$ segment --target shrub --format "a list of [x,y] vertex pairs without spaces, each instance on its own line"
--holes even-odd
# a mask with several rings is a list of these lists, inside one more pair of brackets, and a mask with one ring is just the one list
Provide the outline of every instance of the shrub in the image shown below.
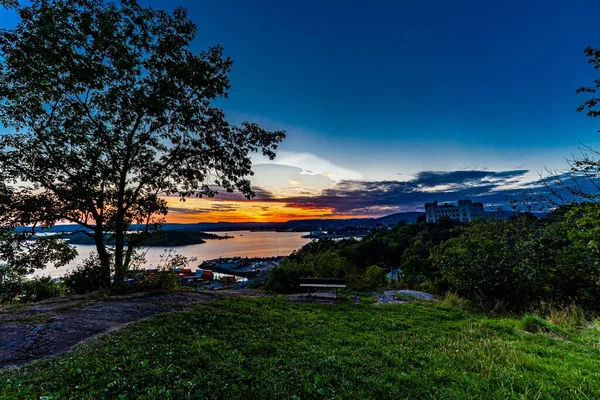
[[7,304],[13,302],[22,292],[23,287],[24,283],[24,279],[22,275],[14,271],[14,269],[9,266],[3,263],[0,267],[0,304]]
[[376,290],[380,289],[385,286],[386,282],[386,271],[382,268],[376,265],[372,265],[368,267],[363,275],[362,281],[364,289],[371,290]]
[[[155,272],[151,274],[146,274],[144,270],[139,270],[136,276],[136,282],[131,286],[130,290],[141,291],[171,291],[180,288],[181,284],[174,270],[178,268],[182,269],[189,268],[190,263],[197,261],[196,257],[187,257],[182,255],[171,249],[167,249],[160,255],[160,259]],[[143,264],[143,256],[141,256],[138,264]]]
[[509,311],[520,311],[544,296],[544,286],[542,280],[544,275],[539,267],[539,244],[535,239],[535,232],[529,224],[490,218],[476,221],[470,224],[461,236],[448,240],[432,252],[432,260],[442,272],[443,278],[457,294],[473,302],[476,307],[486,312],[504,310]]
[[415,290],[420,291],[431,294],[437,294],[439,291],[437,285],[433,282],[429,280],[426,280],[414,286]]
[[64,287],[62,284],[54,283],[51,277],[38,277],[28,280],[21,274],[17,273],[12,269],[6,266],[0,266],[0,304],[7,304],[15,302],[35,302],[54,297],[58,297],[64,295]]
[[22,293],[20,297],[20,301],[25,302],[35,302],[54,297],[58,297],[64,295],[65,290],[63,285],[59,283],[55,283],[50,276],[45,277],[38,277],[25,281],[22,288]]
[[253,280],[248,286],[249,289],[260,289],[264,286],[263,282],[262,282],[258,280]]
[[150,275],[140,274],[141,279],[134,284],[133,289],[141,291],[170,291],[180,287],[179,282],[175,273],[169,269],[161,268],[156,272]]
[[307,260],[299,260],[299,262],[286,258],[281,262],[279,266],[275,268],[269,273],[265,282],[265,289],[271,291],[278,293],[290,293],[299,289],[299,279],[303,277],[315,277],[315,267]]
[[69,291],[74,294],[81,294],[101,289],[106,288],[105,272],[100,263],[99,257],[95,254],[92,254],[89,258],[85,260],[73,270],[67,273],[64,278],[64,282]]

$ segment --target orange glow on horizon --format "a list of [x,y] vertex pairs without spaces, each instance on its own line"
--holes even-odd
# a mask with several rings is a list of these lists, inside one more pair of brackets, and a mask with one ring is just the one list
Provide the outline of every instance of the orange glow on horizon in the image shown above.
[[[285,222],[290,220],[311,219],[338,219],[349,218],[349,216],[335,214],[332,208],[303,208],[291,205],[284,200],[272,202],[254,201],[238,201],[202,199],[196,198],[187,199],[183,202],[176,198],[166,198],[169,211],[166,220],[169,223],[227,222]],[[362,217],[353,215],[352,217]]]

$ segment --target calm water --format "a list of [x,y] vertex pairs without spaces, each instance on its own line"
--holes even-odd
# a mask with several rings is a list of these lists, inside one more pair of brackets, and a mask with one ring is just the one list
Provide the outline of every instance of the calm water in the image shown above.
[[[214,232],[219,235],[233,236],[233,239],[217,240],[208,240],[202,244],[172,247],[151,247],[146,254],[146,268],[153,268],[160,260],[160,255],[164,254],[165,250],[172,249],[179,254],[189,257],[197,257],[197,262],[191,263],[189,267],[193,269],[204,260],[222,257],[263,257],[288,255],[293,251],[300,248],[311,240],[300,237],[307,233],[293,232],[265,232],[234,231],[230,232]],[[73,267],[89,256],[96,248],[92,245],[76,245],[79,255],[72,263],[65,267],[59,268],[48,268],[37,272],[33,275],[49,275],[53,277],[63,276],[68,269]]]

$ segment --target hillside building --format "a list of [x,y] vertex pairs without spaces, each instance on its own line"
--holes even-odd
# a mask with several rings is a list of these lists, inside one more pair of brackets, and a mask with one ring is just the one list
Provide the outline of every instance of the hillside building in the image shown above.
[[440,205],[436,200],[432,203],[425,203],[426,222],[435,222],[444,217],[448,217],[455,221],[464,222],[469,222],[476,218],[485,217],[483,203],[474,203],[470,200],[459,200],[457,205],[445,203]]

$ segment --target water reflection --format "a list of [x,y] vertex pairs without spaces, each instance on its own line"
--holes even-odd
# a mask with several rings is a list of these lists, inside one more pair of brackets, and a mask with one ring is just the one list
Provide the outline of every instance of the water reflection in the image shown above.
[[[226,232],[214,232],[220,235],[234,236],[232,239],[216,240],[208,240],[202,244],[172,247],[153,247],[148,249],[146,253],[146,268],[154,268],[160,261],[160,255],[169,249],[173,249],[179,254],[189,257],[196,257],[198,261],[189,266],[194,268],[203,261],[221,257],[226,258],[239,256],[244,257],[267,257],[281,255],[288,255],[293,251],[300,248],[312,239],[300,238],[307,232],[274,232],[228,231]],[[53,277],[60,277],[95,251],[95,245],[76,245],[79,254],[77,258],[67,266],[60,268],[48,268],[44,270],[36,271],[35,275],[49,275]]]

